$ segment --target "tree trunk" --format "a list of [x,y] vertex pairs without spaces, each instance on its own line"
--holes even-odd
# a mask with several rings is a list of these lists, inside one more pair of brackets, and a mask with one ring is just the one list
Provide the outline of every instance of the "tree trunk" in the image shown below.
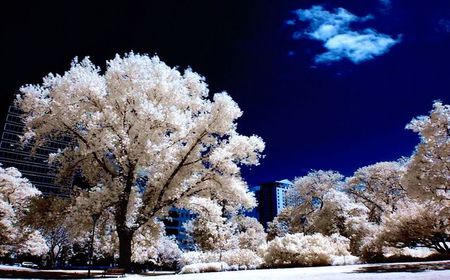
[[119,267],[124,268],[128,272],[132,272],[131,262],[132,250],[132,240],[134,231],[126,226],[127,217],[127,213],[129,198],[134,181],[134,166],[130,166],[128,172],[127,176],[124,177],[125,181],[125,187],[122,194],[119,202],[116,207],[115,220],[117,228],[117,232],[119,240]]
[[118,230],[117,233],[118,233],[119,243],[119,266],[120,268],[124,268],[127,272],[132,272],[131,262],[132,250],[132,242],[133,232],[128,230]]

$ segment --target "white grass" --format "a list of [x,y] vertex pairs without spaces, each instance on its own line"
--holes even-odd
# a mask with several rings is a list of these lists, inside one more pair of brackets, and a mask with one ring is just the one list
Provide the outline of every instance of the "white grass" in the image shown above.
[[[278,269],[268,269],[239,271],[217,272],[194,274],[184,274],[156,276],[128,275],[125,279],[169,280],[261,280],[450,280],[450,270],[438,270],[412,273],[408,272],[361,273],[357,273],[356,270],[366,267],[377,266],[381,264],[372,264],[370,265],[358,265],[336,266],[313,267]],[[448,263],[448,261],[442,262],[423,262],[423,264],[431,264]],[[383,264],[383,266],[398,265],[400,264]],[[0,276],[1,274],[1,269],[7,266],[0,266]],[[404,264],[412,264],[410,263],[401,263]]]
[[[313,267],[298,268],[276,269],[267,269],[240,271],[218,272],[195,274],[169,275],[165,276],[153,276],[147,280],[241,280],[329,280],[418,280],[450,280],[450,270],[443,270],[419,272],[409,273],[411,272],[396,272],[374,273],[358,273],[355,271],[361,268],[375,265],[349,265],[347,266],[335,266]],[[129,275],[126,279],[142,278],[142,276],[136,275]]]

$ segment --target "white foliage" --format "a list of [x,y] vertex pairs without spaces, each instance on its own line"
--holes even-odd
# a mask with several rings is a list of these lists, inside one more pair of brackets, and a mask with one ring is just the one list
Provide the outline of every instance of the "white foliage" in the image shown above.
[[51,161],[58,165],[59,177],[69,177],[79,169],[90,185],[96,187],[87,192],[80,192],[77,203],[85,206],[85,214],[111,212],[120,242],[130,243],[128,235],[133,235],[140,228],[166,215],[169,208],[175,205],[181,208],[189,206],[190,199],[196,197],[210,197],[213,192],[217,201],[227,200],[234,207],[251,207],[256,204],[240,174],[241,165],[258,165],[265,144],[260,137],[254,136],[247,137],[236,133],[237,120],[243,113],[227,93],[223,92],[210,95],[205,79],[190,69],[182,73],[176,68],[169,67],[156,56],[129,53],[122,57],[118,55],[108,62],[104,73],[87,58],[80,62],[76,59],[72,62],[71,68],[62,75],[49,74],[40,85],[27,85],[21,88],[21,95],[17,97],[17,103],[24,114],[26,130],[22,141],[35,140],[37,147],[51,137],[68,136],[74,141],[71,146],[51,156]]
[[277,237],[268,243],[264,259],[267,265],[274,267],[287,266],[304,266],[327,265],[332,265],[336,256],[351,256],[349,252],[349,240],[339,235],[334,235],[330,237],[324,236],[318,233],[311,235],[305,235],[301,232],[296,234],[288,234],[283,237]]
[[183,274],[195,273],[212,272],[217,272],[229,270],[229,266],[226,263],[222,262],[210,262],[208,263],[197,263],[185,266],[181,269],[180,273]]
[[449,252],[450,220],[450,209],[444,205],[431,200],[427,201],[406,200],[399,203],[396,211],[383,217],[382,229],[378,236],[379,242],[399,248],[408,247],[413,245],[422,246],[434,249],[440,252]]
[[13,253],[22,254],[40,255],[44,254],[48,251],[48,247],[40,233],[29,228],[21,225],[21,220],[27,212],[29,207],[30,199],[41,194],[27,179],[22,177],[21,173],[15,168],[3,168],[0,164],[0,256]]
[[442,201],[450,207],[450,132],[450,105],[444,105],[440,102],[435,102],[429,116],[421,116],[414,119],[405,127],[420,135],[421,140],[410,160],[407,166],[407,170],[402,182],[411,197],[422,200],[432,199]]
[[40,232],[28,229],[24,232],[29,232],[26,237],[25,240],[21,241],[21,243],[18,247],[18,253],[23,254],[27,254],[35,256],[41,256],[45,254],[49,251],[49,248],[45,240]]
[[226,265],[219,271],[233,269],[231,270],[254,269],[259,267],[263,264],[263,259],[254,252],[248,249],[233,249],[220,252],[207,252],[195,251],[187,252],[183,253],[180,262],[183,268],[182,271],[187,270],[191,270],[195,267],[213,263],[223,263]]
[[235,249],[233,250],[229,250],[222,253],[221,260],[228,264],[232,268],[235,270],[255,269],[261,266],[264,260],[253,251],[248,249]]
[[162,266],[172,266],[176,265],[179,261],[182,253],[177,244],[174,238],[162,235],[156,240],[149,238],[155,238],[151,235],[146,238],[151,239],[146,242],[144,240],[136,241],[133,247],[133,261],[140,263],[151,262],[157,265]]
[[355,172],[353,176],[346,179],[345,189],[355,200],[364,204],[369,211],[369,220],[375,222],[379,223],[383,212],[390,212],[394,211],[398,200],[402,198],[406,195],[403,187],[401,183],[402,178],[405,172],[404,164],[400,162],[381,162],[360,168]]

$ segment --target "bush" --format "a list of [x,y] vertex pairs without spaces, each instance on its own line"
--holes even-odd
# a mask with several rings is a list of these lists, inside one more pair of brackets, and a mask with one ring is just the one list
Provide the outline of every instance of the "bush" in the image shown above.
[[221,270],[236,270],[255,269],[259,267],[263,262],[262,258],[252,251],[247,249],[236,249],[220,252],[200,252],[196,251],[183,253],[180,263],[182,267],[182,273],[196,273],[191,271],[206,272],[203,270],[210,266],[217,267],[216,263],[223,263],[227,266],[221,266]]
[[197,263],[188,265],[183,267],[180,272],[182,274],[194,273],[211,272],[217,272],[229,270],[229,268],[227,264],[223,262],[211,262],[209,263]]
[[215,254],[217,253],[211,252],[192,251],[188,252],[184,252],[181,257],[180,262],[181,267],[187,266],[192,264],[205,263],[217,262],[219,258],[219,256]]
[[222,256],[222,260],[235,270],[255,269],[261,266],[264,260],[254,252],[248,249],[237,249],[235,250],[231,250],[223,252]]
[[265,265],[272,267],[311,266],[355,263],[358,259],[351,255],[348,250],[349,246],[349,240],[339,235],[325,236],[318,233],[311,235],[305,235],[301,232],[296,234],[288,234],[283,237],[278,237],[268,243],[264,257]]

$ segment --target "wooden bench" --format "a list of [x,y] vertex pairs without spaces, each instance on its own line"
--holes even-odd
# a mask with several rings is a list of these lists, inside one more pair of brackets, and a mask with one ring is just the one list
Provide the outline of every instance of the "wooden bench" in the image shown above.
[[125,275],[125,269],[121,268],[107,268],[109,269],[105,269],[102,274],[103,277],[110,276],[124,277]]

